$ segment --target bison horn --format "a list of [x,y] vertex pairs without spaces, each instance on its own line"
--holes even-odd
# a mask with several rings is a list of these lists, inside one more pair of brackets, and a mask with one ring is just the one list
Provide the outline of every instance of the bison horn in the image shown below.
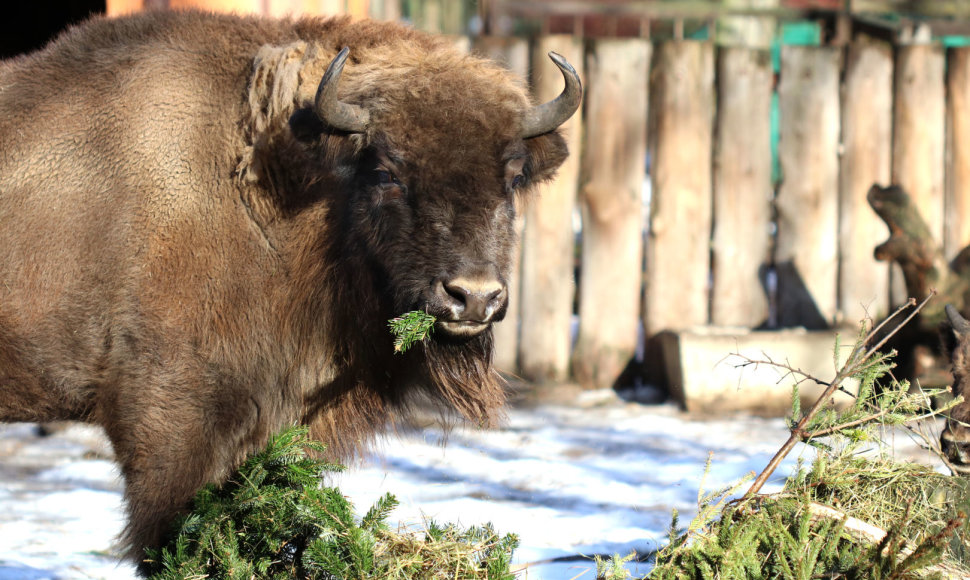
[[955,307],[949,304],[945,305],[945,313],[950,324],[953,330],[958,336],[963,337],[970,336],[970,323],[964,318],[961,315]]
[[524,139],[548,133],[556,129],[572,116],[579,107],[582,96],[582,85],[578,74],[572,65],[562,56],[554,52],[549,52],[549,56],[562,72],[565,82],[565,87],[561,94],[553,100],[534,107],[526,113],[522,123],[521,137]]
[[315,100],[315,112],[319,119],[332,128],[351,133],[361,133],[366,130],[369,120],[369,113],[363,108],[359,106],[342,102],[337,99],[337,89],[343,68],[350,51],[348,47],[344,47],[329,65],[317,89]]

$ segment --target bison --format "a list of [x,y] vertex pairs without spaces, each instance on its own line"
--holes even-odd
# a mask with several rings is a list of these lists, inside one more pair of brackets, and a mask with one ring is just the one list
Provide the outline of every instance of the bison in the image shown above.
[[[129,558],[143,560],[144,548],[159,546],[200,485],[221,481],[275,431],[291,423],[307,424],[337,459],[351,457],[418,400],[434,400],[476,422],[492,422],[505,401],[504,384],[491,367],[492,325],[506,313],[516,199],[552,177],[568,154],[558,128],[581,104],[579,75],[562,57],[550,54],[566,81],[559,98],[534,106],[520,82],[497,64],[456,51],[451,42],[394,24],[335,18],[270,19],[190,12],[153,12],[117,19],[95,18],[64,33],[41,51],[0,64],[0,419],[7,421],[78,420],[102,426],[110,438],[124,478],[128,521],[121,540]],[[437,317],[432,339],[402,355],[394,353],[387,319],[419,309]]]
[[947,458],[953,470],[963,475],[970,475],[970,323],[951,305],[945,305],[946,320],[942,323],[941,336],[944,351],[949,357],[952,363],[953,384],[951,388],[954,396],[962,396],[965,400],[952,409],[940,437],[941,449]]

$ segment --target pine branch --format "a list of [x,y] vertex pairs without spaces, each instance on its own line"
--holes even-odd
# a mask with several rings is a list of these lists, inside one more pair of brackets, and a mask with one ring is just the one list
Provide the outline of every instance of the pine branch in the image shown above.
[[411,311],[399,317],[394,318],[389,321],[389,328],[395,337],[394,346],[395,353],[404,353],[416,342],[420,342],[428,338],[433,331],[436,317],[421,311]]
[[[828,385],[808,411],[791,430],[791,435],[769,462],[743,497],[748,500],[758,493],[784,459],[798,443],[810,439],[810,434],[806,428],[846,380],[857,375],[885,343],[892,336],[919,312],[935,294],[932,290],[928,297],[917,305],[912,298],[878,326],[866,334],[865,338],[857,343],[851,352],[847,360],[829,384],[813,378],[817,383]],[[916,306],[910,314],[880,341],[872,347],[867,346],[876,337],[878,332],[892,320],[897,318],[903,311]]]

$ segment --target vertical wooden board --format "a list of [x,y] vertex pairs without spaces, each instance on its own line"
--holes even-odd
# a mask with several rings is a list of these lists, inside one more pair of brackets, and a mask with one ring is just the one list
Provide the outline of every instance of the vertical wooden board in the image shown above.
[[937,45],[922,44],[897,47],[895,81],[894,131],[892,181],[907,190],[930,229],[935,242],[943,244],[944,196],[945,106],[944,57],[942,48]]
[[950,50],[947,66],[948,73],[947,77],[948,99],[947,107],[948,145],[947,189],[946,194],[944,245],[946,258],[951,259],[962,249],[970,244],[970,46]]
[[718,55],[718,104],[714,172],[714,203],[712,256],[712,321],[715,325],[755,327],[764,322],[768,314],[767,294],[760,280],[769,258],[771,217],[771,200],[773,196],[770,116],[773,88],[773,75],[769,52],[763,49],[720,48]]
[[642,277],[643,185],[645,175],[649,64],[651,45],[643,39],[609,39],[597,41],[587,55],[586,72],[589,85],[586,94],[586,119],[581,198],[583,232],[579,312],[580,323],[572,364],[574,378],[586,388],[612,388],[634,355],[638,334]]
[[649,233],[646,249],[646,287],[644,311],[644,326],[648,336],[665,329],[676,330],[708,323],[708,289],[712,199],[712,159],[714,92],[714,52],[712,43],[673,41],[655,47],[651,85],[650,109],[651,125],[649,144],[652,156],[652,192]]
[[893,51],[888,43],[860,35],[849,46],[845,65],[842,114],[842,136],[843,152],[841,156],[839,190],[840,202],[839,241],[840,248],[839,301],[842,322],[855,326],[866,316],[878,321],[889,314],[889,268],[886,263],[876,261],[873,255],[874,247],[886,240],[888,233],[885,225],[870,207],[866,198],[869,188],[875,183],[887,186],[891,177],[892,131]]
[[[493,362],[497,369],[510,373],[518,373],[517,362],[519,343],[520,305],[521,301],[520,293],[521,243],[517,243],[513,256],[513,264],[510,277],[507,281],[510,300],[505,319],[501,322],[494,325],[494,354]],[[483,37],[474,38],[472,45],[473,52],[496,61],[524,79],[528,76],[529,64],[529,51],[528,42],[524,39],[508,37]],[[525,222],[523,213],[524,207],[518,203],[515,229],[520,242]]]
[[[559,381],[568,378],[571,336],[570,332],[573,297],[574,238],[572,220],[578,184],[579,161],[582,139],[581,112],[577,113],[561,127],[571,153],[552,182],[539,186],[527,206],[525,229],[522,242],[522,290],[519,364],[522,377],[533,381]],[[554,35],[537,39],[532,56],[533,83],[536,102],[545,102],[558,96],[564,87],[561,73],[546,55],[552,50],[565,57],[582,76],[583,53],[581,40],[572,36]]]
[[776,200],[778,230],[776,252],[776,266],[778,274],[779,322],[782,326],[803,326],[810,329],[823,329],[835,321],[837,309],[838,234],[838,154],[840,139],[840,51],[836,48],[808,46],[786,46],[782,48],[779,93],[780,130],[779,155],[783,178]]

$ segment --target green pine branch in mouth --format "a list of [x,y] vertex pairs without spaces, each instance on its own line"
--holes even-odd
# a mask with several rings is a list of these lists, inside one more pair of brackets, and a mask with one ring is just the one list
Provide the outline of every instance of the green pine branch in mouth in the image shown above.
[[389,321],[389,328],[395,337],[394,344],[395,353],[404,353],[416,342],[422,341],[428,338],[432,332],[436,320],[434,316],[422,311],[411,311]]

